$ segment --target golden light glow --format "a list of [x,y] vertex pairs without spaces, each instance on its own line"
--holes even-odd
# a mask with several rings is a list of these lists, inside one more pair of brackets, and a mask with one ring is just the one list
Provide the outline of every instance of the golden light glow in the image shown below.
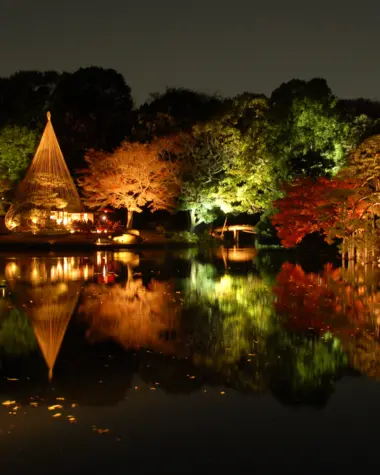
[[5,275],[8,281],[12,282],[16,281],[27,282],[33,285],[42,285],[43,283],[50,282],[54,283],[59,282],[64,282],[86,280],[92,279],[95,274],[94,264],[90,265],[86,259],[80,258],[40,258],[31,260],[21,258],[14,262],[8,262],[5,267]]
[[113,240],[118,243],[128,244],[136,242],[136,236],[131,234],[122,234],[124,235],[114,237]]
[[32,162],[25,177],[20,184],[16,192],[15,204],[10,207],[5,218],[5,224],[8,229],[35,233],[56,230],[61,231],[65,226],[69,231],[73,221],[82,221],[93,220],[93,213],[83,213],[81,201],[79,195],[64,159],[50,119],[49,118]]

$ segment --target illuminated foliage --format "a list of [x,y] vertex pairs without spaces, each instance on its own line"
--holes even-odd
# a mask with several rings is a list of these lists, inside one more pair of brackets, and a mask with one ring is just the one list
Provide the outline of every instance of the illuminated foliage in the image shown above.
[[216,217],[218,209],[225,210],[223,198],[219,196],[218,187],[225,174],[235,150],[235,138],[228,133],[222,133],[209,126],[207,128],[201,127],[195,127],[191,136],[188,136],[182,144],[182,150],[178,159],[182,166],[182,183],[179,209],[189,212],[190,220],[190,231],[194,231],[199,224],[212,222]]
[[360,182],[361,192],[363,196],[362,200],[364,199],[368,202],[379,201],[380,185],[380,135],[376,135],[364,140],[350,156],[347,166],[342,172],[342,175],[346,177],[354,176]]
[[81,176],[78,181],[85,196],[84,203],[93,208],[103,208],[109,206],[116,208],[125,208],[128,212],[127,229],[131,228],[133,213],[140,213],[145,206],[153,211],[160,210],[172,210],[175,206],[175,201],[179,191],[179,165],[168,158],[166,152],[174,146],[174,142],[170,142],[163,140],[158,140],[149,144],[143,144],[135,142],[125,142],[113,153],[98,152],[93,150],[87,153],[85,158],[88,165],[87,169],[82,170]]
[[269,121],[269,108],[268,101],[262,97],[243,95],[237,98],[232,102],[231,109],[221,120],[220,125],[234,137],[234,153],[231,153],[231,161],[221,182],[218,191],[218,195],[221,201],[225,203],[225,207],[232,213],[257,213],[267,208],[273,200],[279,196],[278,178],[275,169],[275,161],[269,149],[269,138],[272,133]]
[[[376,216],[380,209],[379,201],[380,193],[380,168],[379,164],[380,150],[380,135],[368,138],[350,155],[348,163],[334,179],[319,178],[318,180],[303,179],[287,185],[284,189],[286,196],[274,203],[278,211],[272,218],[272,224],[277,227],[278,234],[282,242],[287,248],[299,244],[305,235],[315,232],[323,233],[328,243],[337,238],[354,240],[355,248],[363,247],[367,249],[377,241],[376,226]],[[344,243],[344,248],[348,246]]]
[[282,85],[273,92],[270,100],[273,131],[271,146],[272,152],[281,166],[281,174],[286,180],[301,176],[313,177],[334,175],[341,167],[347,154],[355,148],[366,128],[367,124],[364,116],[347,119],[343,117],[338,106],[338,102],[324,79],[314,79],[310,81],[293,80]]
[[18,181],[22,178],[30,163],[37,145],[38,135],[33,131],[24,127],[8,126],[0,130],[0,179],[12,182]]
[[356,216],[360,215],[359,210],[347,205],[348,199],[352,196],[356,186],[356,182],[335,179],[319,178],[318,180],[306,179],[300,179],[285,187],[286,196],[273,204],[279,210],[271,219],[273,224],[276,228],[282,243],[285,247],[291,247],[299,244],[306,235],[316,232],[324,234],[327,240],[331,241],[336,237],[345,237],[345,225]]

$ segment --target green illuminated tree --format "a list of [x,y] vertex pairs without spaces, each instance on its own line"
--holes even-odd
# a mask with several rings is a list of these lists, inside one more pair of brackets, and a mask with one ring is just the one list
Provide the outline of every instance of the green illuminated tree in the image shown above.
[[30,130],[24,127],[12,126],[5,126],[0,132],[0,216],[5,214],[11,198],[11,191],[15,186],[16,182],[22,178],[30,163],[36,148],[38,137],[35,131]]
[[321,79],[314,79],[310,81],[293,80],[282,85],[273,92],[270,100],[271,106],[271,118],[273,126],[273,132],[271,148],[273,153],[281,165],[281,172],[284,179],[291,179],[297,176],[304,176],[315,177],[335,174],[341,167],[347,154],[354,149],[365,130],[367,125],[367,117],[362,115],[349,120],[341,114],[337,99],[332,93],[325,80]]
[[226,171],[231,162],[231,157],[234,153],[235,145],[235,138],[227,133],[222,134],[209,125],[205,127],[195,127],[191,136],[187,137],[182,145],[182,151],[179,158],[182,168],[182,184],[179,209],[189,212],[190,222],[190,229],[192,233],[199,224],[212,222],[216,218],[218,210],[224,208],[224,202],[218,191],[220,181],[225,177]]
[[30,163],[36,148],[38,139],[38,134],[34,131],[28,129],[24,127],[12,126],[7,126],[0,130],[0,179],[12,182],[20,180],[23,176]]
[[268,101],[265,97],[254,95],[245,94],[235,98],[231,105],[231,111],[224,116],[221,122],[226,130],[234,137],[235,146],[230,165],[226,171],[225,178],[221,181],[218,192],[219,196],[229,207],[232,213],[255,213],[265,210],[279,195],[276,172],[275,159],[269,149],[269,145],[272,129],[269,119],[269,106]]

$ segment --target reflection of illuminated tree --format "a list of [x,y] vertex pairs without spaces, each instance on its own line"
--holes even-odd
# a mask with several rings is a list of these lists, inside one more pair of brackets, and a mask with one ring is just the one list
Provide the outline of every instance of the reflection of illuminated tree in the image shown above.
[[16,309],[11,309],[6,317],[2,320],[0,328],[0,349],[5,352],[5,354],[17,356],[30,353],[37,348],[37,342],[29,322],[25,316]]
[[350,363],[353,368],[363,374],[364,374],[373,379],[380,380],[380,343],[378,339],[378,335],[367,332],[360,332],[353,338],[345,342],[346,350],[348,354]]
[[[333,316],[332,313],[334,301],[334,294],[327,285],[326,276],[322,276],[312,273],[306,273],[301,266],[288,263],[283,264],[281,270],[277,276],[274,288],[274,292],[276,296],[276,310],[282,315],[286,317],[285,323],[289,327],[299,331],[300,330],[306,331],[312,329],[318,331],[322,331],[330,325]],[[331,272],[331,267],[327,267],[326,272]]]
[[226,274],[218,277],[213,266],[193,262],[191,276],[185,283],[185,304],[189,309],[189,314],[193,317],[198,308],[197,324],[193,327],[194,361],[199,364],[204,364],[224,373],[231,379],[239,380],[239,386],[250,386],[255,389],[262,385],[261,379],[262,373],[259,368],[264,368],[267,357],[266,340],[276,329],[276,325],[273,310],[271,287],[269,283],[252,274],[241,276],[234,276]]
[[175,344],[172,340],[178,331],[178,323],[177,314],[178,306],[170,284],[166,282],[152,281],[146,288],[141,279],[134,279],[130,277],[125,284],[116,284],[111,286],[91,284],[84,289],[83,302],[80,309],[91,326],[87,336],[95,340],[109,338],[114,340],[127,348],[150,348],[156,351],[171,352],[175,349]]
[[[331,337],[328,341],[315,339],[310,340],[308,335],[304,333],[297,336],[280,325],[275,310],[275,301],[270,280],[253,274],[243,275],[228,275],[218,276],[212,266],[193,263],[191,276],[185,284],[185,304],[190,307],[192,315],[197,306],[202,309],[197,319],[197,326],[193,327],[194,341],[194,361],[198,364],[207,366],[222,374],[233,387],[242,390],[259,390],[269,386],[285,402],[320,402],[323,394],[323,400],[330,394],[335,380],[344,366],[345,358],[338,340]],[[303,306],[298,301],[297,283],[292,282],[287,310],[292,311]],[[312,399],[318,394],[317,400]]]
[[325,339],[309,339],[304,336],[297,336],[283,333],[279,343],[280,353],[273,371],[271,382],[272,391],[284,402],[297,403],[308,401],[318,404],[324,404],[333,389],[334,383],[347,364],[347,358],[338,339],[326,335]]
[[322,335],[327,332],[339,339],[351,366],[362,373],[374,378],[380,377],[380,369],[378,363],[380,356],[379,328],[380,320],[380,294],[377,288],[377,283],[379,279],[379,272],[373,268],[352,264],[347,268],[334,268],[330,265],[325,267],[323,274],[306,273],[298,266],[285,263],[277,277],[277,284],[274,288],[277,299],[276,308],[285,319],[285,324],[299,332],[312,331],[317,334]]

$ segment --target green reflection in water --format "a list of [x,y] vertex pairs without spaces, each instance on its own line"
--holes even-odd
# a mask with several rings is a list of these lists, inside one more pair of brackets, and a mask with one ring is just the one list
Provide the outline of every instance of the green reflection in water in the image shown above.
[[334,381],[345,367],[347,359],[338,338],[319,339],[305,334],[296,334],[280,324],[280,318],[274,307],[273,280],[253,273],[245,275],[234,275],[227,273],[219,276],[214,266],[193,261],[190,278],[184,281],[184,302],[192,324],[193,359],[196,364],[206,366],[224,375],[230,384],[239,389],[258,391],[272,387],[282,399],[304,400],[309,398],[316,389],[325,388],[322,392],[328,394]]
[[28,320],[24,314],[18,310],[13,308],[5,315],[3,315],[0,326],[0,348],[6,355],[17,356],[26,355],[37,349],[37,342],[35,336]]
[[[335,382],[350,367],[376,379],[380,373],[378,366],[380,296],[377,285],[378,272],[361,274],[359,267],[349,272],[329,265],[320,273],[307,272],[301,267],[288,262],[280,265],[276,277],[270,270],[274,266],[261,264],[258,271],[254,261],[237,274],[232,265],[221,270],[216,265],[199,261],[193,256],[181,256],[180,274],[171,255],[168,262],[163,254],[140,260],[134,253],[109,253],[96,255],[96,259],[65,258],[61,261],[51,258],[39,258],[8,262],[6,275],[14,303],[22,311],[10,310],[7,299],[0,299],[0,343],[3,353],[26,355],[37,347],[31,326],[38,332],[42,352],[53,356],[48,364],[52,367],[61,345],[72,312],[74,312],[73,327],[79,323],[86,327],[81,340],[75,340],[73,355],[87,352],[86,341],[96,345],[100,342],[112,341],[127,350],[138,352],[141,362],[135,370],[152,382],[167,380],[167,387],[194,390],[205,384],[226,384],[242,392],[272,391],[281,401],[288,403],[324,403],[333,390]],[[64,345],[71,347],[70,334]],[[189,380],[187,375],[197,373],[196,378]],[[79,297],[79,316],[75,309]],[[90,364],[97,365],[93,357]]]

